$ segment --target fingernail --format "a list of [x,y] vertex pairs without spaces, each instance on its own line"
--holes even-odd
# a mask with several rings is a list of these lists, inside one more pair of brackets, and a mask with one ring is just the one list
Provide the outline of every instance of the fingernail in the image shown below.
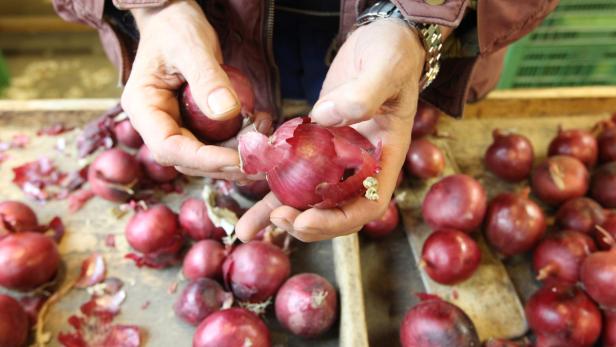
[[217,115],[226,113],[236,108],[238,104],[235,96],[231,93],[229,89],[223,87],[215,90],[209,94],[208,99],[208,104],[213,113]]
[[288,232],[292,231],[293,230],[292,225],[289,220],[288,220],[284,218],[271,218],[270,221],[278,227],[283,229]]
[[271,125],[271,121],[268,119],[261,119],[255,123],[255,127],[257,131],[263,134],[268,135],[270,131]]
[[241,172],[241,170],[239,166],[235,166],[235,165],[233,166],[225,166],[220,169],[221,171],[226,172],[232,173],[235,172]]
[[335,108],[335,103],[332,101],[325,101],[316,104],[311,113],[310,116],[316,121],[320,124],[326,126],[333,126],[338,125],[342,122],[342,118]]

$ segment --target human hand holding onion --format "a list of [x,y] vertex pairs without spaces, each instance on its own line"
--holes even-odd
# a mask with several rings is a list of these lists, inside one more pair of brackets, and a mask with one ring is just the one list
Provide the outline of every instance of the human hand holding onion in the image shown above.
[[[421,76],[425,55],[425,51],[417,34],[400,21],[387,19],[377,21],[359,28],[351,34],[338,53],[331,66],[322,88],[321,95],[310,115],[312,121],[324,126],[351,126],[368,139],[379,153],[379,171],[373,175],[378,181],[378,200],[373,200],[360,196],[332,207],[326,208],[313,207],[305,209],[282,204],[274,193],[270,193],[242,216],[236,226],[236,233],[242,241],[250,240],[261,229],[271,223],[287,231],[300,240],[307,242],[328,239],[356,232],[365,224],[381,216],[386,210],[391,197],[411,139],[411,133],[419,89],[418,83]],[[293,196],[299,194],[296,182],[283,189],[286,200],[293,201]],[[325,146],[316,144],[314,149],[322,155],[327,155]],[[272,186],[272,173],[268,171],[268,180]],[[240,139],[240,152],[242,152],[242,139]]]

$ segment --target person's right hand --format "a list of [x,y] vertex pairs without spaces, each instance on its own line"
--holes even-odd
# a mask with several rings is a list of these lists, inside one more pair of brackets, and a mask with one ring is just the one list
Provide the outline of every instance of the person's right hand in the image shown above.
[[[131,10],[140,32],[140,41],[129,79],[124,89],[121,100],[123,109],[128,113],[131,122],[151,151],[156,161],[163,165],[174,165],[178,171],[188,175],[236,180],[244,177],[240,170],[238,153],[235,149],[203,144],[188,130],[181,127],[181,123],[177,91],[184,82],[188,82],[196,102],[205,115],[213,119],[224,120],[239,115],[240,104],[227,76],[220,66],[222,62],[222,55],[217,36],[198,4],[193,0],[177,0],[162,8]],[[256,112],[254,119],[256,129],[267,132],[272,123],[269,114]]]

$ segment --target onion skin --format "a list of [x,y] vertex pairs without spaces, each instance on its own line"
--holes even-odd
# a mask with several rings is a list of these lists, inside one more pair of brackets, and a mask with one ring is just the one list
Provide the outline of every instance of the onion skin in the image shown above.
[[414,307],[408,311],[403,320],[400,330],[400,339],[402,347],[478,347],[481,345],[475,328],[471,320],[461,309],[454,305],[439,299],[431,299],[419,303]]
[[435,133],[438,122],[440,115],[440,113],[438,109],[432,106],[421,101],[419,101],[417,106],[417,110],[414,119],[412,130],[412,138],[417,139]]
[[188,198],[181,204],[179,215],[179,222],[183,230],[187,236],[196,241],[207,239],[214,239],[219,240],[226,236],[224,229],[214,226],[207,213],[207,206],[202,199],[194,198]]
[[616,311],[611,311],[607,310],[609,311],[605,311],[604,317],[603,338],[603,347],[616,347]]
[[556,215],[556,224],[562,229],[570,229],[579,231],[588,234],[592,234],[595,229],[595,225],[600,225],[604,223],[606,217],[603,208],[594,200],[584,197],[572,199],[564,203],[559,209]]
[[482,221],[486,211],[487,199],[485,190],[478,181],[469,176],[461,174],[456,174],[444,178],[432,186],[425,197],[422,206],[422,213],[424,221],[433,229],[449,228],[463,231],[470,232],[478,228]]
[[271,244],[261,241],[253,241],[237,246],[227,257],[223,265],[223,275],[225,282],[238,300],[255,303],[264,301],[275,294],[279,288],[290,275],[290,262],[288,256],[279,248]]
[[610,250],[614,245],[616,241],[616,213],[612,212],[607,213],[605,221],[601,225],[600,227],[595,227],[594,233],[594,237],[597,244],[601,250]]
[[580,268],[583,261],[588,255],[596,251],[596,247],[594,241],[589,236],[578,231],[570,230],[563,230],[557,234],[553,234],[541,241],[534,251],[533,256],[533,266],[539,280],[553,280],[571,284],[575,284],[580,279]]
[[546,221],[542,210],[536,203],[527,197],[528,194],[502,193],[492,199],[489,205],[485,221],[485,234],[490,245],[501,254],[505,256],[513,256],[528,251],[537,244],[544,234],[546,229]]
[[560,129],[557,135],[550,143],[548,149],[548,156],[560,155],[564,155],[573,157],[581,161],[589,169],[593,168],[596,164],[598,156],[598,148],[596,139],[592,134],[586,131],[577,129],[565,130]]
[[184,289],[174,304],[174,310],[176,315],[188,323],[195,326],[202,322],[206,317],[219,310],[228,302],[232,302],[232,295],[224,291],[222,287],[216,281],[206,278],[202,278],[190,282]]
[[138,149],[143,144],[143,140],[139,134],[132,125],[129,120],[124,120],[119,122],[114,125],[114,133],[116,138],[118,142],[126,146],[131,148]]
[[375,238],[381,238],[386,236],[390,234],[395,230],[399,223],[399,214],[396,203],[392,200],[389,204],[387,209],[382,217],[378,219],[372,221],[364,225],[362,232],[370,237]]
[[558,205],[568,200],[585,195],[589,185],[589,174],[584,164],[577,159],[572,157],[558,155],[549,158],[540,164],[534,169],[531,180],[533,192],[544,202],[550,205]]
[[[525,306],[526,316],[530,327],[535,334],[544,335],[543,340],[560,340],[563,346],[591,347],[598,339],[601,331],[601,313],[595,304],[584,292],[573,286],[561,284],[555,284],[542,287],[529,299]],[[545,341],[544,345],[549,346]]]
[[57,272],[61,259],[55,242],[50,238],[42,234],[33,232],[20,232],[22,233],[11,234],[6,236],[0,240],[0,286],[10,289],[24,291],[34,289],[52,280]]
[[599,156],[599,161],[602,163],[606,163],[611,162],[616,160],[616,127],[613,123],[606,127],[600,134],[597,139]]
[[126,226],[125,231],[125,236],[130,246],[134,249],[144,254],[151,255],[159,255],[174,254],[178,252],[182,244],[182,237],[178,225],[177,215],[165,205],[160,204],[149,207],[147,210],[137,212],[130,220]]
[[247,310],[242,308],[232,308],[216,312],[210,315],[199,325],[193,338],[193,347],[239,347],[243,346],[258,347],[271,347],[270,333],[266,326],[257,315]]
[[591,189],[590,195],[605,208],[616,208],[616,163],[609,163],[602,166],[597,169],[592,176]]
[[140,149],[137,155],[137,160],[141,163],[145,173],[147,174],[147,176],[156,182],[162,183],[169,182],[177,178],[179,174],[174,167],[170,166],[163,166],[157,163],[154,159],[150,150],[144,144]]
[[440,148],[425,139],[418,139],[411,142],[407,155],[405,165],[407,170],[410,175],[421,179],[427,179],[439,176],[445,168],[445,158],[443,153]]
[[18,301],[9,296],[0,294],[0,346],[5,347],[21,347],[25,345],[28,337],[29,327],[29,322],[28,317]]
[[303,337],[316,337],[323,334],[331,328],[337,316],[337,296],[334,287],[324,278],[316,274],[304,273],[292,277],[287,280],[279,290],[276,296],[275,307],[276,316],[281,325],[294,334]]
[[[38,220],[34,211],[27,205],[18,201],[7,200],[7,201],[0,202],[0,230],[2,230],[3,226],[7,226],[11,229],[10,231],[18,232],[22,231],[35,230],[38,226]],[[5,225],[2,224],[4,221]]]
[[250,200],[254,201],[258,201],[264,198],[270,191],[269,185],[266,180],[258,180],[260,181],[255,181],[248,184],[243,185],[239,185],[235,182],[234,185],[235,189],[243,196]]
[[141,169],[139,164],[135,157],[117,148],[112,148],[100,154],[89,167],[88,172],[88,181],[93,192],[98,196],[110,201],[119,202],[126,201],[132,195],[127,190],[114,187],[113,185],[131,187],[137,182],[141,175]]
[[185,256],[183,263],[183,272],[186,278],[193,280],[201,278],[222,278],[222,265],[226,256],[226,252],[223,245],[219,241],[213,240],[201,240],[193,245]]
[[466,280],[472,276],[479,266],[481,261],[481,252],[476,242],[464,232],[452,229],[439,229],[431,234],[426,240],[422,249],[422,265],[424,265],[424,269],[433,280],[441,284],[452,285]]
[[246,116],[254,112],[254,94],[250,81],[239,69],[226,65],[221,65],[222,69],[227,73],[232,86],[238,97],[242,108],[241,114],[226,120],[215,120],[210,118],[200,110],[192,95],[191,89],[187,83],[180,93],[180,108],[183,120],[189,130],[199,139],[207,143],[225,141],[235,136],[241,129],[243,121],[243,115]]
[[530,174],[534,158],[534,152],[533,147],[528,138],[522,135],[511,133],[506,133],[498,129],[494,129],[493,134],[493,142],[488,148],[484,156],[484,162],[488,170],[501,179],[511,182],[519,182],[527,178]]
[[616,290],[613,289],[616,282],[616,249],[609,251],[597,252],[588,256],[584,261],[580,270],[581,278],[582,283],[587,293],[599,304],[608,309],[616,309]]

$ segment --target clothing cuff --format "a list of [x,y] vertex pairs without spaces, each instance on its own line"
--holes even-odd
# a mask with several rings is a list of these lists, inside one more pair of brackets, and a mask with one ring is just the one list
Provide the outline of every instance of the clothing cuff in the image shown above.
[[450,27],[457,27],[464,16],[469,0],[392,0],[406,18],[416,22],[433,24],[437,24]]
[[112,0],[115,7],[121,10],[128,10],[136,8],[156,7],[160,7],[165,5],[171,0]]

